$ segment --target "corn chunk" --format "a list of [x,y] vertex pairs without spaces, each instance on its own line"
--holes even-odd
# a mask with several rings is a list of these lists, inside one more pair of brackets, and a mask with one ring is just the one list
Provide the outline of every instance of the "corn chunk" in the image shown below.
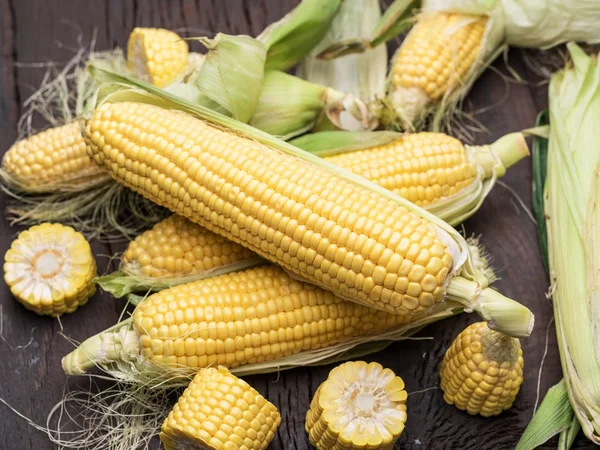
[[5,256],[4,271],[4,278],[15,298],[27,308],[41,315],[50,315],[54,317],[75,311],[78,307],[86,303],[95,291],[96,264],[89,244],[81,234],[76,232],[73,228],[57,224],[43,223],[20,233]]
[[404,388],[404,381],[389,369],[384,369],[379,363],[358,361],[345,363],[333,369],[326,380],[316,391],[307,414],[305,426],[311,444],[318,450],[359,450],[364,449],[391,450],[404,429],[407,416],[406,400],[408,395]]
[[453,404],[472,415],[479,414],[485,417],[497,415],[511,407],[518,393],[523,380],[523,357],[519,340],[488,328],[486,322],[480,322],[471,325],[460,333],[445,354],[440,370],[441,387],[444,392],[444,400],[449,404]]
[[158,87],[164,87],[174,82],[185,72],[188,65],[188,45],[179,35],[169,30],[157,28],[145,28],[135,27],[130,35],[128,43],[128,68],[136,78],[153,84]]
[[275,406],[268,401],[247,383],[233,375],[225,367],[201,369],[179,399],[163,424],[160,438],[166,450],[263,450],[267,448],[281,422],[281,418]]

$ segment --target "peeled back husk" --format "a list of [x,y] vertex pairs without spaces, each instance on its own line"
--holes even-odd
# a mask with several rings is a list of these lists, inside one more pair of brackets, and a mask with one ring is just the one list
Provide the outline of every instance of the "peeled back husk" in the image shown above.
[[377,122],[366,105],[359,98],[322,85],[312,83],[280,71],[268,71],[265,76],[262,92],[256,108],[248,124],[254,127],[285,140],[312,130],[317,129],[324,124],[331,124],[334,128],[350,130],[371,130],[377,127]]
[[328,61],[320,59],[316,56],[333,43],[354,38],[365,38],[370,36],[381,17],[381,11],[379,0],[345,0],[340,7],[338,12],[331,24],[329,31],[320,43],[305,57],[300,66],[299,76],[311,82],[330,87],[342,92],[355,95],[366,102],[383,93],[387,68],[387,50],[386,45],[367,50],[362,54],[343,57]]
[[600,209],[598,201],[600,190],[600,129],[597,125],[600,118],[600,68],[595,57],[590,57],[576,44],[568,44],[572,62],[552,77],[549,89],[550,130],[544,203],[548,240],[548,253],[555,321],[564,379],[571,404],[586,436],[596,444],[600,443],[600,285],[598,279],[600,257],[598,253]]

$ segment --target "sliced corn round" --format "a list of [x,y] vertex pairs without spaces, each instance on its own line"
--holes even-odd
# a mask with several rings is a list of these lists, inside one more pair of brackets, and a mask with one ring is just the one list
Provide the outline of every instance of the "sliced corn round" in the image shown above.
[[359,361],[345,363],[333,369],[324,383],[318,388],[306,417],[305,428],[309,435],[309,440],[318,450],[367,449],[392,449],[396,441],[404,429],[407,416],[406,404],[407,394],[403,380],[388,369],[375,362],[369,363]]
[[247,383],[233,375],[225,367],[201,369],[179,399],[163,424],[160,438],[167,450],[257,450],[265,449],[272,440],[281,420],[279,413],[275,407]]
[[479,414],[485,417],[497,415],[511,407],[518,393],[523,380],[523,358],[519,340],[488,328],[486,322],[480,322],[471,325],[460,333],[445,354],[440,370],[441,380],[441,387],[444,393],[444,398],[447,403],[456,405],[460,410],[465,410],[470,414]]
[[89,244],[83,236],[70,227],[57,224],[43,223],[20,233],[5,256],[4,271],[4,278],[12,293],[25,307],[41,315],[57,316],[75,311],[78,307],[86,303],[96,290],[93,281],[96,275],[96,264]]
[[130,35],[128,43],[128,68],[136,78],[153,84],[160,88],[172,83],[185,72],[188,64],[188,46],[185,40],[175,33],[165,29],[135,27]]

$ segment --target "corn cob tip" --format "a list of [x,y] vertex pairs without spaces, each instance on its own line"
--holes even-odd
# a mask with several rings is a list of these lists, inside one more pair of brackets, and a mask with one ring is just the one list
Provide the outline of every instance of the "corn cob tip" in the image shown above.
[[403,431],[407,417],[406,408],[407,394],[403,380],[391,371],[374,362],[355,361],[342,364],[331,371],[326,381],[319,386],[311,402],[306,418],[305,427],[312,445],[319,450],[391,449]]
[[135,361],[140,354],[139,334],[132,327],[132,320],[128,319],[104,331],[89,338],[82,343],[74,350],[61,359],[61,363],[63,370],[66,375],[83,375],[90,369],[96,366],[113,362],[124,362]]
[[440,367],[441,387],[444,393],[444,400],[471,414],[479,414],[485,417],[497,415],[511,407],[519,391],[523,378],[523,358],[519,340],[493,330],[484,321],[469,326],[459,334],[447,351]]
[[220,366],[216,368],[206,368],[200,370],[183,393],[163,424],[160,436],[166,450],[233,450],[237,449],[254,450],[265,450],[272,440],[281,421],[278,409],[247,383],[229,372],[226,368]]

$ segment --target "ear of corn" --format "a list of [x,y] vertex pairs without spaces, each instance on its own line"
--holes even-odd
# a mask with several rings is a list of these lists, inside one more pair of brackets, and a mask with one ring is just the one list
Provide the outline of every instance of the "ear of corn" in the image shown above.
[[316,129],[328,123],[339,129],[360,130],[371,130],[377,126],[377,122],[365,104],[354,96],[320,85],[308,82],[297,77],[278,71],[267,71],[258,104],[248,124],[285,140],[311,130]]
[[[424,314],[443,299],[445,290],[449,298],[473,308],[488,320],[494,316],[494,326],[510,334],[529,335],[533,323],[531,311],[487,288],[487,280],[472,264],[465,240],[449,225],[383,188],[258,130],[172,96],[139,81],[91,68],[98,80],[115,81],[142,89],[203,119],[146,104],[126,102],[128,91],[101,97],[105,100],[86,125],[89,150],[99,164],[106,165],[117,180],[140,191],[156,202],[170,206],[173,210],[283,266],[288,270],[354,300],[401,314]],[[160,170],[150,177],[132,167],[154,167]],[[143,98],[138,89],[137,99]]]
[[287,70],[305,57],[321,40],[326,34],[332,21],[340,5],[342,0],[302,0],[298,6],[280,20],[269,25],[256,39],[264,43],[267,49],[267,56],[265,64],[265,70]]
[[306,419],[305,428],[309,436],[310,443],[318,450],[363,449],[367,448],[382,449],[392,449],[403,430],[407,417],[406,406],[407,394],[404,388],[404,381],[389,369],[384,369],[379,363],[356,361],[345,363],[333,369],[324,383],[319,386],[312,400]]
[[300,66],[299,75],[308,81],[335,89],[355,96],[365,102],[369,101],[384,92],[386,73],[388,64],[387,49],[384,45],[368,50],[364,54],[351,56],[342,59],[326,61],[320,59],[316,56],[333,43],[337,41],[355,38],[366,38],[371,34],[381,17],[381,8],[378,0],[345,0],[341,5],[331,24],[328,32],[318,45],[304,58]]
[[117,273],[98,278],[95,283],[118,298],[133,292],[160,290],[178,284],[244,269],[265,262],[247,249],[205,229],[181,216],[173,215],[139,236],[128,245],[122,257],[120,269]]
[[456,139],[444,134],[428,132],[402,135],[389,132],[373,133],[373,142],[369,142],[369,135],[364,133],[349,133],[326,132],[306,136],[294,141],[295,145],[322,156],[329,161],[362,176],[428,210],[452,225],[458,224],[477,211],[485,197],[491,190],[497,178],[503,175],[507,168],[529,154],[527,145],[522,134],[514,133],[503,137],[491,145],[477,146],[465,146]]
[[444,400],[471,414],[479,414],[485,417],[497,415],[511,407],[519,391],[523,378],[523,360],[521,347],[518,339],[510,337],[494,330],[490,330],[484,321],[470,325],[459,334],[445,354],[440,370],[441,388],[444,392]]
[[4,280],[17,300],[27,308],[41,315],[50,315],[54,317],[74,311],[80,306],[85,304],[95,291],[93,279],[96,275],[96,264],[89,244],[82,235],[71,228],[58,224],[45,223],[21,232],[5,255],[4,272]]
[[166,450],[196,449],[225,450],[232,449],[265,450],[270,443],[281,421],[280,415],[275,406],[244,381],[231,374],[226,368],[220,367],[201,369],[179,399],[162,426],[160,438]]
[[188,64],[188,43],[175,33],[169,30],[158,28],[145,28],[135,27],[131,33],[128,40],[127,53],[128,67],[133,76],[139,79],[153,84],[159,87],[164,87],[172,83],[182,76]]
[[22,191],[34,193],[62,190],[76,191],[111,179],[106,171],[94,163],[86,151],[86,145],[82,135],[80,122],[75,121],[61,126],[55,127],[16,142],[4,155],[2,161],[2,178],[19,187]]
[[389,96],[397,114],[409,129],[414,127],[414,123],[418,123],[426,113],[428,105],[438,103],[451,94],[454,90],[467,84],[468,79],[476,69],[476,65],[481,63],[481,55],[485,50],[484,37],[488,20],[487,16],[475,16],[437,12],[424,12],[420,17],[395,55],[390,73]]
[[[301,352],[312,351],[365,335],[381,333],[411,322],[412,316],[394,315],[343,300],[329,292],[312,285],[296,281],[274,264],[179,285],[154,294],[139,305],[133,316],[133,329],[127,332],[127,338],[106,334],[100,340],[92,338],[90,342],[66,357],[63,363],[66,373],[81,373],[99,361],[126,358],[134,360],[140,356],[147,362],[164,366],[196,369],[216,364],[223,365],[230,369],[246,365],[277,360]],[[115,349],[123,347],[130,350],[108,357]],[[128,343],[115,346],[114,339],[124,340]]]

